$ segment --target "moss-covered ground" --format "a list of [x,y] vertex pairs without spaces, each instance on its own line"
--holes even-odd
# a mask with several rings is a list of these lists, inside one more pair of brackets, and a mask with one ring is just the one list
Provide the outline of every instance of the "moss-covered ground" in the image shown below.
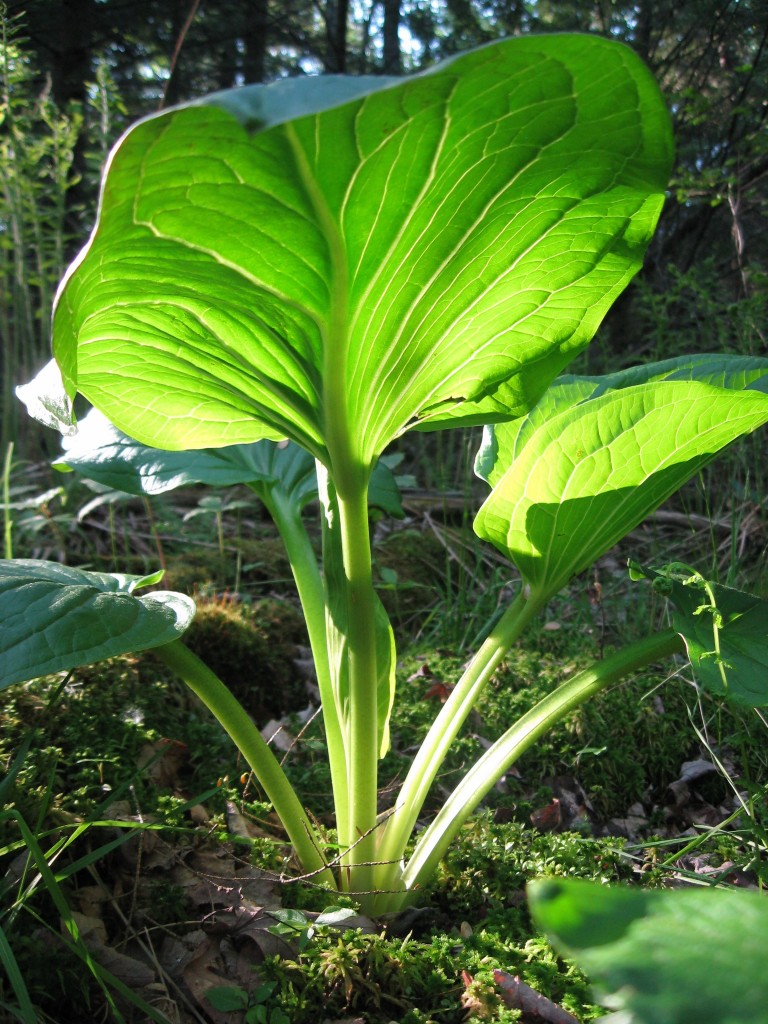
[[[699,694],[683,670],[650,672],[608,691],[575,712],[512,767],[464,829],[416,909],[406,917],[349,927],[313,924],[316,913],[340,901],[299,878],[275,817],[231,744],[201,705],[148,653],[11,688],[3,694],[0,757],[6,772],[0,828],[4,931],[43,1022],[151,1019],[109,981],[104,969],[168,1020],[275,1024],[351,1020],[370,1024],[525,1020],[503,1000],[498,978],[517,976],[583,1023],[600,1017],[585,977],[554,953],[530,922],[523,893],[527,879],[551,873],[660,886],[706,865],[767,882],[765,837],[768,778],[764,723],[756,716],[724,709]],[[214,666],[261,726],[278,719],[283,727],[285,769],[333,843],[331,808],[321,720],[309,713],[315,694],[306,673],[305,635],[279,560],[272,565],[268,546],[258,558],[222,555],[168,560],[177,585],[204,597],[187,642]],[[413,754],[493,611],[508,592],[509,582],[492,562],[485,566],[493,585],[470,591],[475,549],[455,547],[459,531],[421,527],[385,534],[376,547],[376,567],[385,600],[403,640],[390,752],[381,767],[382,808],[388,806]],[[661,611],[624,588],[609,565],[598,589],[593,578],[575,582],[533,634],[512,651],[454,745],[425,811],[428,816],[481,751],[539,698]],[[58,936],[75,922],[99,967],[94,974]],[[53,881],[72,916],[64,916],[25,839],[29,832],[54,870]],[[217,1008],[204,994],[217,983],[230,986],[228,1009]],[[699,761],[711,767],[686,780],[683,764]],[[0,1006],[13,1007],[13,990],[0,980]],[[287,932],[279,908],[298,915]]]

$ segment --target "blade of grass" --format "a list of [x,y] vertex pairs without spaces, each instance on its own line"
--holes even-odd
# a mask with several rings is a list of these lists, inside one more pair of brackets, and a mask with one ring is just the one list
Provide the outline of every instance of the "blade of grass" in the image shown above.
[[14,446],[13,442],[9,442],[6,449],[3,471],[3,498],[4,520],[4,557],[10,560],[13,556],[12,534],[13,528],[10,499],[10,479]]
[[[114,989],[157,1024],[170,1024],[167,1017],[159,1012],[93,959],[80,933],[72,912],[52,870],[35,836],[20,812],[14,809],[7,809],[1,817],[15,821],[27,845],[28,850],[47,892],[59,913],[66,933],[63,938],[70,950],[82,960],[101,989],[118,1024],[124,1024],[124,1019],[114,1001],[110,989]],[[18,904],[11,913],[21,908]]]
[[10,944],[1,926],[0,928],[0,959],[18,1002],[18,1008],[11,1007],[4,1003],[4,1008],[11,1013],[25,1024],[37,1024],[38,1018],[27,988]]

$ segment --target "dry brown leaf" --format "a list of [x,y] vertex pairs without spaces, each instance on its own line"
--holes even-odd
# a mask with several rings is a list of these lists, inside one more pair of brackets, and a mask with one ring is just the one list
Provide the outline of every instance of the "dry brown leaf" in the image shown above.
[[189,761],[190,753],[187,745],[177,740],[163,738],[151,743],[144,743],[138,761],[138,767],[144,771],[145,776],[156,786],[161,789],[169,789],[177,792],[183,788],[181,773],[186,767]]
[[103,905],[109,898],[103,887],[99,885],[91,885],[87,886],[80,886],[77,890],[77,899],[80,913],[87,917],[100,918],[103,916]]
[[203,804],[197,804],[191,807],[190,807],[188,812],[191,820],[195,825],[201,825],[205,824],[209,821],[210,816]]
[[[80,912],[73,910],[72,917],[83,940],[89,948],[102,945],[106,942],[107,936],[106,926],[100,917],[90,916]],[[69,934],[62,921],[62,934]]]
[[562,822],[562,813],[560,800],[556,797],[548,805],[535,809],[530,816],[531,823],[537,828],[542,831],[554,831],[558,829]]
[[274,875],[268,875],[254,866],[237,863],[228,846],[203,846],[191,852],[174,866],[172,874],[172,883],[183,889],[188,900],[203,913],[234,906],[244,899],[261,907],[276,907],[281,904],[277,892],[279,883]]
[[425,678],[432,678],[433,674],[428,663],[424,662],[418,669],[407,678],[408,682],[414,681]]
[[[105,924],[100,918],[90,917],[73,910],[72,915],[82,939],[94,959],[133,990],[141,989],[156,981],[155,971],[146,963],[114,949],[107,944],[107,933]],[[62,921],[62,932],[66,934],[66,929]]]
[[226,808],[226,819],[228,832],[232,835],[247,839],[251,838],[247,821],[240,813],[235,804],[231,801],[227,801]]
[[243,1018],[243,1014],[216,1011],[205,997],[209,988],[231,984],[222,972],[223,966],[220,955],[219,943],[205,936],[195,950],[184,962],[181,973],[184,981],[191,994],[214,1024],[240,1024]]
[[286,728],[283,722],[274,719],[271,720],[260,730],[262,738],[269,744],[284,753],[286,753],[291,750],[295,742],[295,738]]

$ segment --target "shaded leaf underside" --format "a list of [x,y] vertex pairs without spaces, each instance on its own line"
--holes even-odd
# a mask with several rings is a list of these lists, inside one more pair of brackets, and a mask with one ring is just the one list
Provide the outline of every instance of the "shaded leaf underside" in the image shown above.
[[630,562],[632,572],[654,581],[654,585],[673,603],[672,625],[683,638],[697,680],[708,690],[748,707],[760,707],[768,704],[768,603],[760,597],[704,580],[685,566],[672,564],[663,570],[643,567]]
[[155,582],[154,576],[144,581],[137,578],[84,571],[44,561],[16,560],[0,562],[0,615],[3,625],[0,641],[0,688],[44,674],[62,671],[117,655],[159,646],[178,638],[191,622],[195,608],[193,600],[180,594],[166,592],[135,596],[133,590],[143,582]]

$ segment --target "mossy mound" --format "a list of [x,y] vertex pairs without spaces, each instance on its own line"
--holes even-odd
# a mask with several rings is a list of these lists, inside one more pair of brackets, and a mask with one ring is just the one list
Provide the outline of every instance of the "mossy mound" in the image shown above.
[[226,592],[234,589],[237,572],[237,557],[229,553],[223,555],[216,551],[197,547],[191,552],[168,555],[166,559],[166,570],[163,582],[167,589],[196,596]]
[[[300,634],[295,615],[277,615],[276,602],[252,606],[228,600],[199,602],[197,614],[184,638],[184,643],[215,672],[258,723],[304,708],[308,702],[306,686],[295,666],[293,658],[296,639]],[[284,622],[288,627],[280,634]]]
[[295,592],[290,563],[281,540],[271,530],[261,534],[254,540],[239,539],[236,544],[222,551],[197,545],[191,550],[167,553],[164,583],[169,589],[192,595],[202,595],[208,597],[236,592],[253,595],[266,592],[275,587],[288,593]]

